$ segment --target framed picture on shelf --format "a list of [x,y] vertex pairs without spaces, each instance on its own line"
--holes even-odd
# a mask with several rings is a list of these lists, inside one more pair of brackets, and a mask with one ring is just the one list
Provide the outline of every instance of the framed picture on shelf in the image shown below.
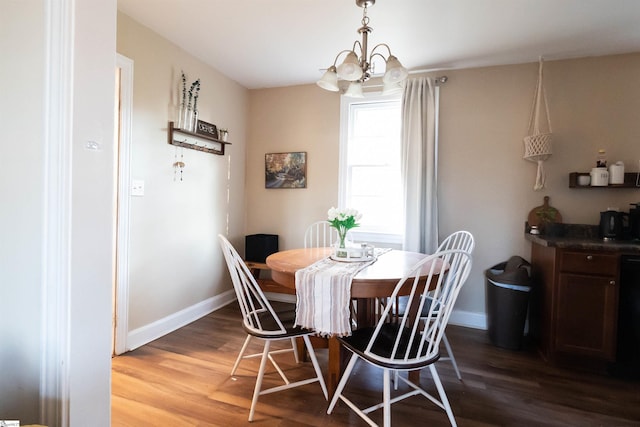
[[306,188],[306,152],[290,152],[286,153],[269,153],[265,154],[265,188]]

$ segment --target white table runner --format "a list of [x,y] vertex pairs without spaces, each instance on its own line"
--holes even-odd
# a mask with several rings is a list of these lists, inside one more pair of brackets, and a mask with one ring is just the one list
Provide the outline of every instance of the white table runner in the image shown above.
[[376,261],[346,262],[335,261],[329,258],[325,258],[295,273],[296,291],[297,296],[296,325],[314,330],[321,336],[351,336],[350,308],[351,300],[351,281],[361,270]]

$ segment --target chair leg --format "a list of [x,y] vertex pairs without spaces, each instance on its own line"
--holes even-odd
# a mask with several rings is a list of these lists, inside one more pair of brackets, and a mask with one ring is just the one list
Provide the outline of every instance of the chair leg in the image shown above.
[[462,378],[459,370],[452,350],[446,335],[444,332],[443,337],[443,341],[450,360],[453,366],[457,376],[459,380],[462,380]]
[[255,413],[255,407],[257,403],[260,393],[267,360],[269,355],[270,341],[265,341],[265,342],[258,375],[256,379],[256,382],[253,396],[248,420],[249,422],[253,421],[254,411]]
[[251,335],[248,334],[241,349],[233,367],[230,375],[233,376],[235,373],[243,357],[247,347],[251,339]]
[[355,354],[353,354],[350,359],[348,364],[344,371],[336,389],[330,404],[327,410],[327,414],[331,414],[337,402],[340,397],[345,386],[349,378],[351,372],[357,360],[358,356]]
[[[385,368],[383,375],[383,427],[391,427],[391,419],[390,386],[390,370]],[[394,372],[397,373],[397,371]]]
[[316,357],[315,352],[308,336],[304,334],[303,338],[313,365],[315,371],[319,382],[326,400],[328,400],[328,393],[326,385],[324,379],[323,374]]
[[449,402],[444,389],[441,382],[435,366],[432,363],[429,367],[433,380],[439,394],[441,402],[446,412],[452,427],[458,427],[456,422]]
[[292,336],[291,340],[294,356],[296,363],[298,364],[300,363],[300,359],[298,350],[296,338]]

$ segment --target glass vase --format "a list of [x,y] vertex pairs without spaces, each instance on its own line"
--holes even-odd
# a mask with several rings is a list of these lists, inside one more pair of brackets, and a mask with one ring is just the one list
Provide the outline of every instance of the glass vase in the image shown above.
[[177,114],[176,127],[180,129],[184,129],[185,124],[184,119],[185,121],[185,109],[184,105],[181,104],[177,109]]
[[336,256],[341,257],[345,257],[345,259],[348,255],[346,249],[345,241],[346,237],[346,232],[344,233],[339,232],[338,235],[339,239],[338,244],[338,248],[336,251]]
[[195,110],[194,108],[192,115],[191,127],[191,131],[196,132],[197,132],[198,114],[198,110]]
[[188,107],[185,112],[185,117],[184,130],[189,131],[193,131],[193,111],[192,109]]

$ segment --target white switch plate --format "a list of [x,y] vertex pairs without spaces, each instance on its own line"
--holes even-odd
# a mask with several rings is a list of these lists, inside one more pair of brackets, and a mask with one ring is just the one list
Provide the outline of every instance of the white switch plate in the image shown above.
[[131,192],[131,196],[144,196],[144,181],[142,180],[132,180]]

